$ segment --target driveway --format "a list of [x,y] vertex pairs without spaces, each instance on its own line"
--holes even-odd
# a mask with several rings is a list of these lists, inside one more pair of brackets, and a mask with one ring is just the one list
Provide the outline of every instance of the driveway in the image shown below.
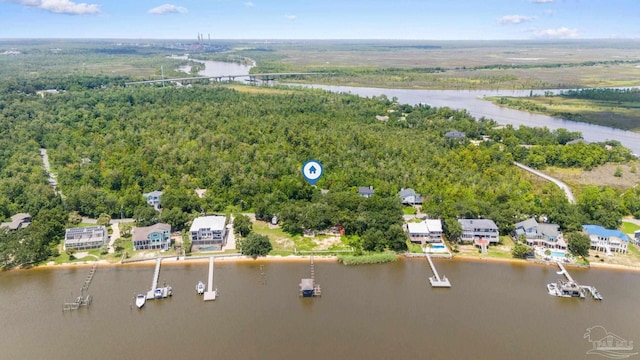
[[111,226],[112,230],[111,238],[109,244],[108,252],[111,254],[115,253],[115,251],[113,245],[116,239],[118,239],[121,237],[120,233],[119,224],[114,222]]
[[576,202],[575,198],[571,190],[568,185],[558,179],[552,177],[539,171],[527,166],[520,163],[514,162],[515,165],[538,176],[543,178],[554,183],[564,191],[568,200],[570,204],[575,204]]

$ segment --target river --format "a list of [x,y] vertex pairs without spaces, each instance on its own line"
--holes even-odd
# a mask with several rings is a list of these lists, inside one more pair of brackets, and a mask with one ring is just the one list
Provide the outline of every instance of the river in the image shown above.
[[174,287],[173,298],[149,301],[141,310],[132,305],[133,295],[150,287],[154,264],[99,267],[88,291],[94,298],[92,306],[69,312],[62,312],[62,304],[75,298],[90,268],[86,267],[23,270],[0,273],[0,305],[3,325],[0,329],[0,345],[3,359],[74,359],[87,358],[110,359],[297,359],[517,359],[528,358],[571,359],[584,358],[593,345],[583,337],[588,328],[599,325],[625,339],[640,343],[640,312],[635,310],[640,293],[640,273],[605,270],[568,270],[578,282],[596,286],[604,297],[603,301],[548,296],[545,284],[558,278],[555,267],[446,260],[435,260],[438,271],[452,281],[451,289],[432,289],[427,281],[431,274],[423,257],[389,264],[347,267],[333,262],[316,262],[317,281],[322,287],[322,298],[300,298],[297,291],[300,279],[309,275],[308,262],[217,262],[215,283],[220,292],[218,300],[205,303],[194,288],[198,280],[206,280],[208,264],[204,263],[163,264],[159,279]]
[[[552,129],[564,128],[568,130],[582,133],[584,139],[589,142],[602,142],[608,140],[616,140],[636,154],[640,154],[640,133],[557,118],[539,114],[534,114],[517,110],[500,107],[481,98],[487,96],[515,96],[524,97],[533,94],[541,94],[547,91],[557,92],[559,90],[419,90],[319,85],[297,85],[324,89],[329,91],[349,93],[365,97],[385,95],[389,98],[396,97],[399,102],[414,105],[421,103],[437,107],[449,107],[455,109],[466,109],[469,114],[477,118],[483,117],[492,119],[501,124],[510,124],[514,126],[545,127]],[[197,60],[190,59],[205,64],[205,69],[198,74],[205,76],[217,77],[227,75],[248,75],[251,67],[233,63]],[[187,59],[188,55],[174,56],[174,58]],[[184,67],[180,70],[186,71],[191,69]]]
[[636,154],[640,154],[640,133],[556,118],[544,115],[530,113],[512,109],[500,107],[481,98],[485,96],[529,96],[530,93],[539,94],[545,91],[519,90],[514,91],[504,90],[421,90],[399,89],[370,88],[318,85],[309,85],[310,87],[319,88],[335,92],[344,92],[366,97],[385,95],[389,98],[396,97],[399,102],[414,105],[421,103],[436,107],[449,107],[455,109],[466,109],[469,114],[477,118],[483,117],[494,120],[501,124],[510,124],[514,126],[545,127],[552,129],[564,128],[582,133],[584,140],[591,142],[602,142],[608,140],[616,140]]

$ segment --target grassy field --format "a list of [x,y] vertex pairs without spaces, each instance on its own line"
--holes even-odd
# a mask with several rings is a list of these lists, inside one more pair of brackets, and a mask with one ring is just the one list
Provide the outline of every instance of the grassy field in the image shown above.
[[[268,67],[275,63],[281,71],[321,71],[337,73],[341,76],[323,78],[318,82],[334,84],[358,86],[379,86],[395,88],[452,89],[508,89],[593,87],[638,85],[640,42],[600,41],[591,42],[571,41],[542,43],[538,42],[442,41],[371,41],[367,42],[347,41],[309,41],[302,43],[269,44],[269,52],[257,54],[258,66]],[[408,71],[378,71],[382,69],[403,69]],[[353,71],[353,76],[344,75],[345,70]],[[435,68],[435,72],[415,71]]]
[[620,230],[623,232],[632,236],[635,232],[636,231],[640,230],[640,226],[633,223],[627,222],[623,222]]
[[476,257],[479,259],[484,258],[509,259],[513,259],[511,251],[514,245],[514,243],[510,236],[500,236],[500,243],[496,245],[489,246],[487,250],[487,254],[481,254],[479,248],[473,245],[466,244],[462,245],[457,245],[458,253],[456,254],[470,257]]
[[[259,44],[241,40],[216,40],[210,52],[194,50],[182,41],[156,40],[140,41],[112,40],[0,40],[0,76],[22,76],[33,77],[47,74],[129,76],[135,79],[159,78],[163,67],[165,77],[185,76],[176,69],[189,61],[167,58],[167,55],[189,53],[195,58],[235,61],[247,58],[255,60],[259,70],[304,72],[308,71],[323,72],[340,76],[308,77],[302,81],[328,84],[396,88],[445,89],[508,89],[593,87],[638,85],[640,73],[640,41],[633,40],[547,41],[361,41],[282,40]],[[1,54],[3,50],[21,50],[21,55],[6,56]]]
[[[583,169],[548,167],[543,171],[551,176],[559,179],[566,183],[577,193],[583,187],[589,185],[608,186],[624,190],[634,186],[640,182],[640,161],[635,161],[625,164],[608,164],[596,167],[589,171],[581,170]],[[619,168],[622,175],[618,177],[614,175]]]
[[259,234],[268,236],[273,247],[271,255],[287,255],[301,251],[330,251],[351,250],[343,237],[327,235],[318,235],[313,237],[296,235],[292,236],[282,231],[279,227],[273,228],[266,222],[256,220],[253,224],[253,231]]

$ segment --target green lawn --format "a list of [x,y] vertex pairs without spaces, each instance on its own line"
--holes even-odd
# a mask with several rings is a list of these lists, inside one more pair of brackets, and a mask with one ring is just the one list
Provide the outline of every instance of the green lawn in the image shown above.
[[[253,222],[253,231],[259,234],[268,236],[273,248],[271,255],[286,255],[291,254],[296,251],[309,251],[320,250],[321,243],[332,236],[327,235],[318,235],[314,237],[302,236],[298,235],[292,236],[286,233],[279,228],[270,228],[268,222],[259,221]],[[346,250],[351,249],[345,237],[341,237],[340,243],[330,245],[326,250],[322,249],[324,251],[329,250]]]
[[410,253],[422,253],[424,252],[422,248],[419,244],[412,243],[409,241],[407,241],[407,243],[408,249]]
[[632,236],[636,232],[634,231],[640,230],[640,226],[629,222],[623,222],[621,228],[619,229],[623,232]]

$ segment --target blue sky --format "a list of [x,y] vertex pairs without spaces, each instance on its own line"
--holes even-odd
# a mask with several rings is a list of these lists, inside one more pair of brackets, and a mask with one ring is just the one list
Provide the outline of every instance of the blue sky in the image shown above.
[[436,40],[546,39],[567,38],[583,39],[602,38],[640,38],[640,0],[367,0],[129,0],[0,0],[0,38],[115,38],[194,39],[201,33],[214,39],[413,39]]

